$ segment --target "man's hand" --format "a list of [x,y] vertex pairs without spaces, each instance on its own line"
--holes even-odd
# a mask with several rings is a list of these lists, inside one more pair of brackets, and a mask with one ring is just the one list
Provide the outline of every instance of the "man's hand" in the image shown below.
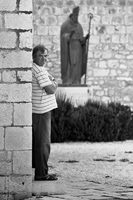
[[51,81],[53,81],[53,77],[49,75],[50,82]]
[[51,82],[55,85],[57,86],[55,87],[58,87],[58,83],[57,83],[56,79],[49,75],[49,78]]
[[85,38],[86,40],[89,39],[90,35],[89,33],[88,33]]

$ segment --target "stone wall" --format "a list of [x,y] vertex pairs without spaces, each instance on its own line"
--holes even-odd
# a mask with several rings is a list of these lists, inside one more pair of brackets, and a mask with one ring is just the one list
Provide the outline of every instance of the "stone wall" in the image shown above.
[[88,58],[87,82],[90,92],[90,96],[94,98],[92,99],[106,102],[111,101],[119,101],[124,104],[127,104],[133,107],[132,99],[133,97],[133,74],[132,70],[133,64],[133,1],[131,0],[53,0],[34,0],[33,3],[34,10],[33,14],[34,36],[34,45],[40,43],[45,44],[49,48],[50,54],[49,58],[48,67],[51,73],[58,79],[59,83],[61,83],[60,64],[60,27],[61,25],[71,12],[74,6],[79,5],[80,9],[79,21],[82,25],[84,30],[84,35],[86,35],[88,28],[88,23],[89,21],[88,14],[92,13],[94,17],[93,17],[91,25],[91,33]]
[[31,69],[32,65],[31,60],[32,38],[32,0],[0,0],[0,200],[15,200],[24,198],[31,195],[32,187],[32,170],[31,161],[32,157],[31,153],[32,145],[32,131],[31,127],[32,121],[31,114],[32,110],[31,97],[31,82],[32,78],[31,73]]

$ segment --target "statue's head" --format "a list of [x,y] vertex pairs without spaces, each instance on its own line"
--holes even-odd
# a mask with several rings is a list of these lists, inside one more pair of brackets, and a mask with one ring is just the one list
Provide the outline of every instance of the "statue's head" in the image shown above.
[[74,8],[72,14],[71,13],[71,18],[73,22],[77,23],[78,19],[79,11],[79,6],[78,6]]

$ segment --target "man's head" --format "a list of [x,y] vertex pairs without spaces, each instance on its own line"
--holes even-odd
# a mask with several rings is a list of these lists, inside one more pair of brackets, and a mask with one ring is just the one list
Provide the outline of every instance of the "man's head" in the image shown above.
[[74,23],[77,23],[78,21],[79,10],[79,6],[78,6],[74,8],[72,14],[71,13],[71,18]]
[[32,54],[33,60],[33,62],[40,66],[43,66],[44,65],[46,61],[46,57],[48,56],[48,49],[43,45],[38,45],[34,47],[33,50]]

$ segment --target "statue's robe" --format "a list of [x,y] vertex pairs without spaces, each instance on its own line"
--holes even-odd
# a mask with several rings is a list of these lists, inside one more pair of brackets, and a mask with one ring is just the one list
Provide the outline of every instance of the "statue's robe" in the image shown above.
[[85,39],[83,36],[83,31],[82,27],[79,22],[75,23],[70,19],[72,18],[69,18],[62,24],[61,29],[60,37],[61,45],[61,74],[62,82],[65,84],[80,84],[81,82],[81,78],[86,71],[84,64],[85,54]]

